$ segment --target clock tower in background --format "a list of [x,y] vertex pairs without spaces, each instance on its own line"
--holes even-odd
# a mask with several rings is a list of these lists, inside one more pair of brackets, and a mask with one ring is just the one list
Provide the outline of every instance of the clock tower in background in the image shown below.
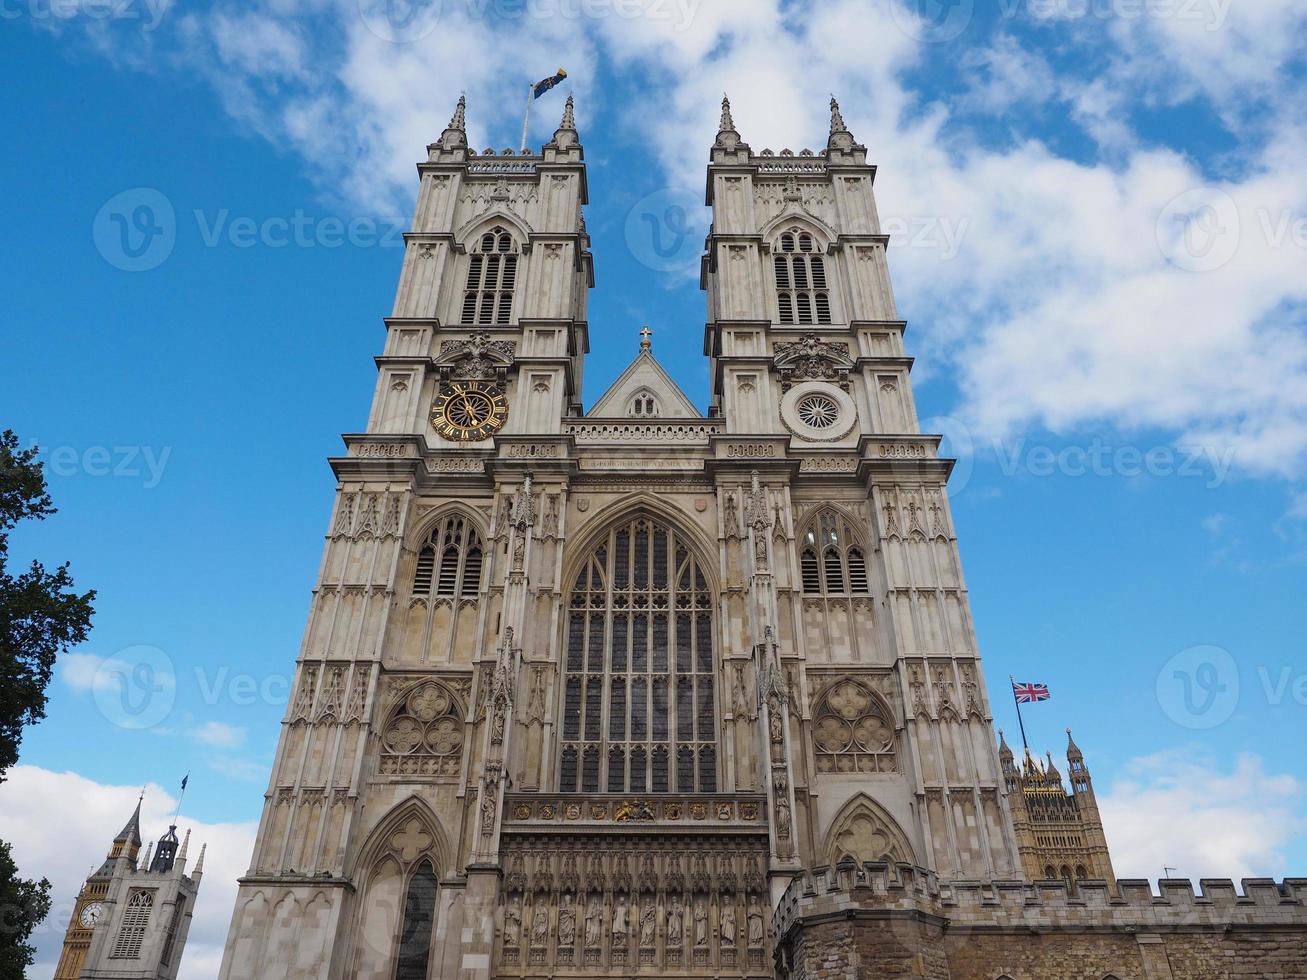
[[175,824],[140,861],[140,800],[130,818],[113,841],[104,863],[89,877],[77,897],[53,980],[72,980],[113,977],[117,980],[173,980],[177,975],[203,871],[204,848],[189,876],[185,870],[190,832],[179,843]]

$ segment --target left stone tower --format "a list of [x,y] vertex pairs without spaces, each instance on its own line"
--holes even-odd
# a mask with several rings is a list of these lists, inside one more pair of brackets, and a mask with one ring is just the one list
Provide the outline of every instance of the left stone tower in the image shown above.
[[95,978],[122,980],[173,980],[177,975],[203,873],[204,848],[190,874],[185,873],[190,832],[179,843],[174,824],[141,861],[140,802],[113,842],[102,866],[88,878],[77,898],[53,980],[91,980]]
[[594,274],[582,209],[587,200],[585,169],[570,96],[554,138],[536,153],[469,149],[463,101],[419,168],[420,186],[366,431],[345,436],[346,456],[331,460],[339,486],[249,872],[241,881],[220,974],[224,978],[394,978],[490,976],[500,875],[498,851],[505,789],[540,788],[544,739],[542,672],[521,666],[523,638],[553,627],[548,597],[559,589],[561,551],[559,501],[565,485],[563,419],[580,414],[582,358],[588,347],[586,305]]

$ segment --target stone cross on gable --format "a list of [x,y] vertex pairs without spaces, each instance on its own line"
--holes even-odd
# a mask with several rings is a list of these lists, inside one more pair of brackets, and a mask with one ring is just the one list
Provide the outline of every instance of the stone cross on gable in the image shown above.
[[651,337],[653,331],[649,328],[648,324],[644,324],[640,330],[641,342],[640,344],[641,350],[651,350]]

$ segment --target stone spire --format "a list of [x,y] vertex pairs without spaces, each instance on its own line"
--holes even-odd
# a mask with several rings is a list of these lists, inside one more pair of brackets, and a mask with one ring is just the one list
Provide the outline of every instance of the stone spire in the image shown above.
[[846,125],[838,102],[832,93],[830,101],[830,132],[828,140],[828,149],[850,149],[854,144],[854,140]]
[[437,144],[446,149],[451,149],[467,146],[466,125],[466,103],[465,96],[461,94],[450,122],[442,132]]
[[574,111],[574,97],[570,93],[567,98],[560,123],[554,134],[549,146],[555,148],[564,149],[580,145],[579,136],[576,126]]
[[1065,730],[1068,737],[1067,759],[1070,763],[1083,763],[1084,758],[1083,754],[1074,741],[1072,735],[1072,731],[1069,727]]
[[719,134],[723,132],[736,132],[735,125],[733,121],[729,99],[724,92],[722,101],[721,114],[719,125]]
[[140,813],[144,792],[143,790],[132,815],[119,833],[114,839],[114,851],[120,853],[124,850],[132,848],[138,848],[142,842],[140,832]]
[[184,837],[176,857],[176,864],[183,870],[184,870],[188,849],[190,837],[190,829],[186,830]]
[[197,878],[203,873],[204,861],[207,848],[207,844],[202,844],[200,852],[194,869],[191,875],[192,878]]
[[1011,749],[1006,742],[1003,729],[999,729],[1000,742],[999,747],[999,753],[1001,762],[1003,762],[1005,771],[1010,768],[1013,760],[1013,754]]

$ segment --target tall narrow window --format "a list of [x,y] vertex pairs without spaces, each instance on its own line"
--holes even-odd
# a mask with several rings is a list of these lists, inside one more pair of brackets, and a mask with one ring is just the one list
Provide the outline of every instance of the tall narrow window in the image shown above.
[[855,533],[847,520],[840,512],[827,508],[820,511],[812,520],[800,538],[800,573],[803,591],[812,594],[867,594],[869,590],[868,570],[863,550],[855,544]]
[[434,595],[442,597],[464,596],[473,597],[479,593],[483,563],[483,550],[477,530],[464,518],[454,514],[437,523],[420,549],[413,581],[413,596],[424,596]]
[[400,934],[395,980],[426,980],[429,975],[430,950],[436,904],[437,878],[430,863],[424,860],[410,881],[405,902],[404,917]]
[[134,959],[140,956],[144,937],[149,924],[154,902],[154,891],[138,890],[130,894],[118,934],[110,954],[111,958],[121,958]]
[[463,324],[490,325],[505,325],[511,321],[512,302],[516,281],[518,259],[512,237],[502,226],[496,226],[482,236],[476,251],[469,258],[468,276],[461,316]]
[[170,918],[161,954],[161,963],[167,965],[171,962],[178,930],[185,908],[185,899],[179,895]]
[[717,785],[713,602],[703,571],[675,531],[649,518],[636,518],[613,529],[578,573],[569,603],[559,786],[563,792],[714,793]]
[[798,229],[792,229],[780,236],[777,245],[778,252],[773,259],[778,302],[779,322],[783,324],[831,324],[831,308],[823,257],[817,253],[816,244],[811,235]]

